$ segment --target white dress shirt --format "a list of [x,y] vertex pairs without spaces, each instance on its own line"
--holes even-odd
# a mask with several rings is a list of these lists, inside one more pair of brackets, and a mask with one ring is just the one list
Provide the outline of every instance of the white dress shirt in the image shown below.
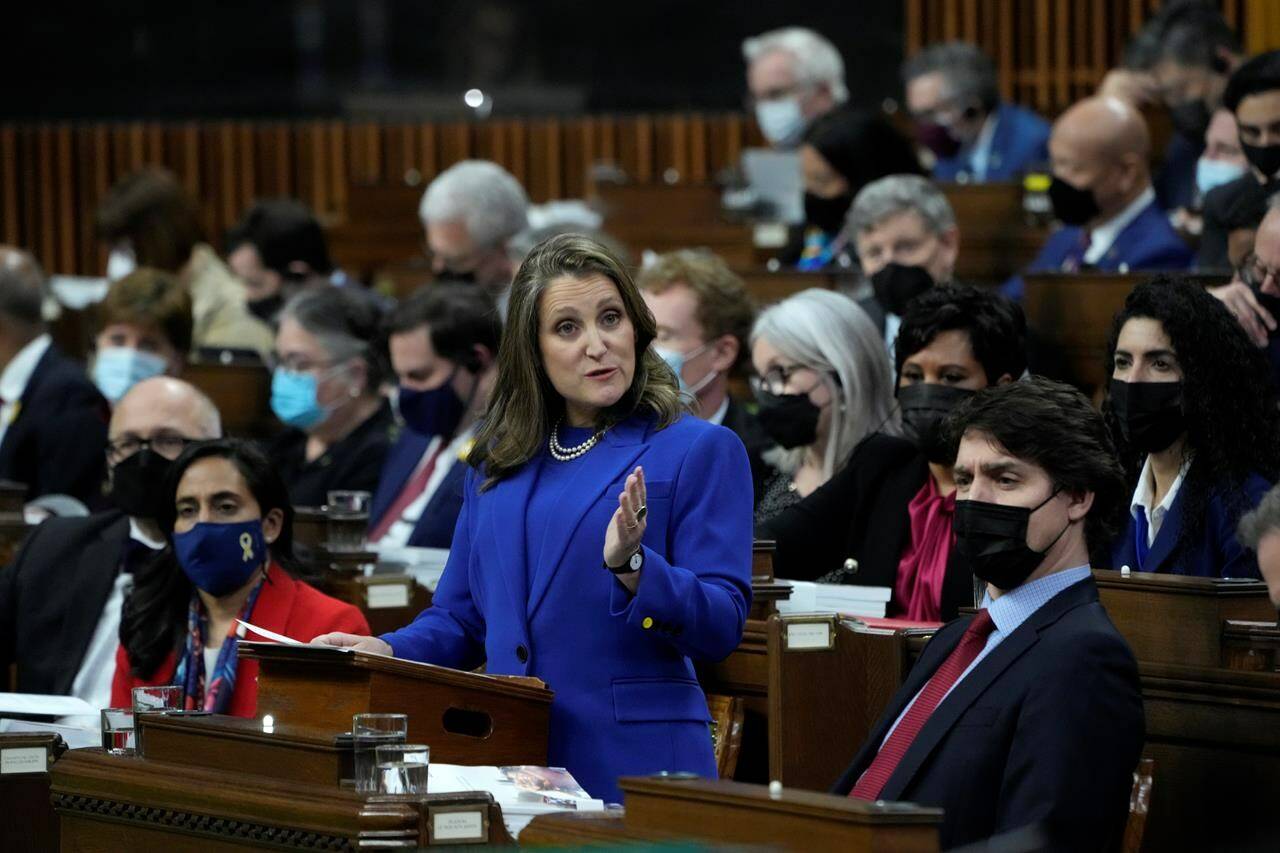
[[995,130],[999,119],[997,110],[993,110],[988,116],[981,129],[972,147],[969,157],[972,179],[976,182],[984,182],[989,168],[992,144]]
[[[422,493],[406,507],[400,518],[396,520],[381,539],[377,542],[376,547],[402,548],[406,546],[423,512],[454,464],[459,461],[459,457],[473,441],[475,432],[474,425],[460,433],[440,452],[433,471]],[[419,473],[440,445],[441,439],[437,435],[430,442],[406,483]]]
[[1090,244],[1083,256],[1084,263],[1095,266],[1111,248],[1120,234],[1144,209],[1155,201],[1154,189],[1149,185],[1138,197],[1111,219],[1093,228],[1090,233]]
[[1144,463],[1131,503],[1131,516],[1136,520],[1144,515],[1147,523],[1147,546],[1152,546],[1165,518],[1173,504],[1191,464],[1190,458],[1184,461],[1175,479],[1158,505],[1152,506],[1155,488],[1155,480],[1149,455]]
[[20,401],[38,364],[51,344],[50,334],[42,334],[27,344],[13,357],[0,374],[0,399],[4,400],[0,408],[0,442],[2,442],[8,426],[19,415]]
[[710,423],[717,425],[722,425],[728,409],[730,400],[727,394],[718,409],[709,417],[706,420]]

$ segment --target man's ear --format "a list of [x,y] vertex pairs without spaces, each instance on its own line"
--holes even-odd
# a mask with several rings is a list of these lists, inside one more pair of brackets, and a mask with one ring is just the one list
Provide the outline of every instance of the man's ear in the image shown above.
[[725,334],[713,341],[711,348],[711,364],[713,369],[721,373],[728,373],[737,361],[740,353],[740,344],[735,335]]
[[1083,520],[1087,516],[1093,505],[1095,493],[1091,491],[1083,492],[1064,492],[1068,499],[1067,511],[1069,521],[1074,522]]
[[270,545],[274,543],[279,537],[283,529],[284,521],[284,514],[282,510],[278,508],[274,508],[265,515],[262,520],[262,527],[265,541]]

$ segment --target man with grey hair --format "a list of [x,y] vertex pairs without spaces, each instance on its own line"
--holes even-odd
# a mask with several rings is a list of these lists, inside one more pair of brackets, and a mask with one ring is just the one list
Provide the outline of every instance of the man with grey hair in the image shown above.
[[863,273],[871,283],[874,295],[859,303],[880,329],[891,349],[908,302],[928,288],[952,281],[961,239],[954,212],[942,191],[928,179],[915,175],[904,174],[885,177],[868,184],[858,193],[850,210],[847,230],[853,238]]
[[1258,565],[1263,578],[1267,585],[1271,603],[1280,610],[1280,486],[1275,486],[1267,493],[1256,508],[1242,517],[1236,533],[1241,544],[1251,549],[1256,553]]
[[0,572],[0,671],[16,663],[19,692],[75,695],[100,709],[109,705],[122,606],[134,572],[167,543],[156,519],[161,510],[162,486],[171,463],[190,442],[221,437],[220,415],[212,402],[191,384],[169,377],[157,377],[137,383],[120,401],[111,415],[110,434],[90,449],[108,464],[111,500],[116,508],[84,517],[50,518],[32,532],[10,566]]
[[809,124],[848,99],[842,56],[830,41],[812,30],[800,27],[788,27],[770,31],[743,41],[742,50],[747,66],[747,83],[755,108],[755,117],[764,135],[773,147],[786,149],[796,147]]
[[1045,119],[1025,108],[1001,101],[994,63],[977,46],[963,42],[948,42],[927,47],[904,63],[902,74],[906,91],[907,107],[914,122],[918,141],[934,155],[933,175],[936,180],[980,183],[1013,179],[1030,169],[1047,165],[1050,125]]
[[470,281],[484,287],[497,301],[505,318],[508,292],[515,270],[508,247],[509,240],[528,227],[528,198],[523,188],[513,175],[494,162],[468,159],[455,164],[436,177],[428,187],[421,202],[420,211],[436,276],[456,281]]
[[101,497],[102,447],[105,438],[109,407],[81,366],[60,353],[48,333],[42,313],[48,285],[42,268],[30,254],[14,247],[0,246],[0,478],[25,484],[28,501],[47,494],[66,494],[88,504]]

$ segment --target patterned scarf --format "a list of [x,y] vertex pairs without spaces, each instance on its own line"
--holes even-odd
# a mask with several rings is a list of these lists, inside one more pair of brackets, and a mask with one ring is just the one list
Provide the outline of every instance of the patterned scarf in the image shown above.
[[[223,713],[235,686],[238,655],[239,623],[232,622],[218,655],[209,684],[205,684],[204,650],[207,618],[199,594],[193,591],[188,613],[187,637],[183,653],[174,679],[184,690],[183,709],[188,710],[202,710],[214,713]],[[238,617],[249,621],[258,596],[263,586],[261,582],[251,591]]]

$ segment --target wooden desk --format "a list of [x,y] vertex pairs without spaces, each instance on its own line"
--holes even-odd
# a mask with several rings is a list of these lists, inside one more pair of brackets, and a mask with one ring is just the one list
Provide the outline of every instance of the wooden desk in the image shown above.
[[0,733],[0,798],[0,850],[39,853],[53,853],[59,849],[59,827],[50,802],[50,772],[55,763],[67,750],[60,735],[45,733]]
[[792,269],[772,271],[764,267],[742,267],[733,271],[742,279],[750,296],[759,308],[782,300],[801,291],[812,288],[827,289],[835,289],[840,282],[840,276],[834,273],[822,272],[804,272]]
[[957,280],[979,284],[999,284],[1025,267],[1036,255],[1050,233],[1049,229],[1029,224],[1023,206],[1023,189],[1019,182],[972,184],[949,183],[940,185],[955,213],[960,235],[960,246],[955,273]]
[[637,264],[645,249],[661,253],[684,248],[708,248],[734,267],[748,268],[761,264],[773,254],[772,250],[758,250],[755,245],[753,228],[749,223],[728,221],[721,212],[719,188],[709,184],[677,184],[597,183],[592,201],[598,206],[604,217],[603,230],[626,245]]
[[554,815],[535,818],[521,834],[522,846],[651,843],[701,840],[793,851],[895,851],[899,853],[924,853],[938,850],[937,830],[943,811],[901,803],[874,804],[842,797],[786,789],[775,798],[765,787],[732,782],[651,778],[624,778],[619,781],[627,804],[623,815]]
[[203,362],[188,362],[181,378],[195,386],[208,396],[219,410],[224,433],[229,436],[249,438],[265,437],[283,429],[270,409],[270,395],[271,373],[261,362],[235,362],[227,364]]

